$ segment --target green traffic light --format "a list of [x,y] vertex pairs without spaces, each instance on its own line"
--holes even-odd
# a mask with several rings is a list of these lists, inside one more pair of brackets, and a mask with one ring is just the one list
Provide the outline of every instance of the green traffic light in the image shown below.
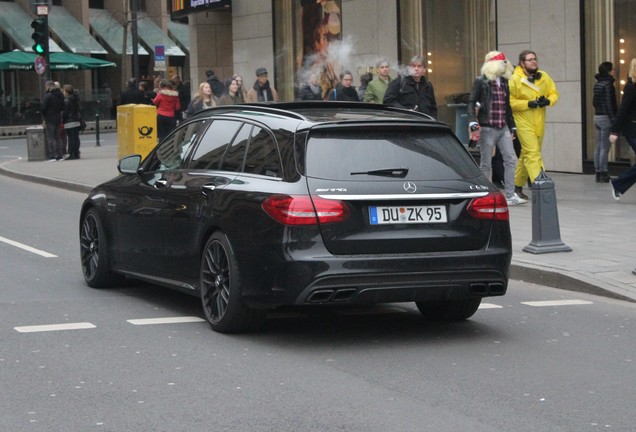
[[31,36],[34,42],[32,46],[33,51],[40,55],[45,55],[48,49],[48,22],[46,17],[39,17],[32,21],[31,26],[34,30],[33,34]]

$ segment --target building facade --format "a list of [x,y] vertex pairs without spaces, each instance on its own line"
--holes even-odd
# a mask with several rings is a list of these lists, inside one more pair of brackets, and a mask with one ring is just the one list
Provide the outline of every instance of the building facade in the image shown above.
[[[206,79],[205,72],[211,69],[223,80],[240,73],[247,88],[254,83],[256,67],[265,67],[269,72],[269,78],[283,100],[293,100],[299,86],[311,72],[319,71],[324,91],[337,82],[340,71],[352,71],[356,85],[361,75],[373,71],[378,60],[385,57],[391,65],[391,76],[396,78],[413,55],[422,55],[428,63],[428,77],[435,87],[440,119],[455,127],[459,137],[464,133],[462,109],[474,78],[479,72],[485,53],[494,49],[502,51],[515,64],[521,50],[530,49],[537,53],[540,69],[547,71],[554,80],[560,93],[558,105],[549,107],[543,148],[544,162],[548,170],[577,173],[591,172],[594,149],[593,107],[591,94],[598,65],[604,61],[614,62],[618,100],[625,83],[629,61],[636,56],[635,39],[628,30],[636,25],[636,0],[382,0],[214,0],[203,2],[180,0],[135,0],[140,11],[138,56],[141,76],[178,74],[191,81],[193,90]],[[110,82],[115,101],[124,81],[133,74],[131,37],[127,37],[127,47],[124,54],[122,22],[127,20],[131,0],[51,0],[53,7],[66,9],[107,53],[84,52],[88,55],[117,62],[118,69],[68,73],[63,79],[76,82],[87,94],[99,91],[104,82]],[[622,139],[610,152],[611,167],[618,169],[630,163],[633,157],[628,145]],[[24,88],[31,77],[2,71],[2,88]],[[170,45],[165,71],[155,67],[153,50],[157,44]],[[20,48],[0,18],[3,34],[0,52]],[[28,13],[31,9],[30,0],[0,1],[0,11],[15,3]],[[63,34],[55,33],[51,39],[65,50],[70,46]],[[109,33],[115,27],[121,28],[119,36]],[[166,40],[157,35],[156,28],[171,39]]]
[[[445,0],[342,0],[321,2],[326,24],[336,30],[331,36],[340,41],[332,56],[340,68],[352,71],[357,81],[361,73],[372,69],[379,57],[389,58],[393,65],[392,76],[396,75],[413,54],[422,54],[429,62],[428,76],[435,87],[440,119],[454,126],[458,125],[457,106],[479,72],[485,53],[493,49],[500,50],[515,63],[521,50],[532,49],[538,54],[540,69],[547,71],[554,80],[560,93],[560,100],[556,106],[549,107],[543,148],[544,162],[548,170],[577,173],[591,172],[594,149],[593,111],[591,94],[598,65],[605,60],[613,62],[616,69],[618,100],[626,78],[629,61],[636,56],[635,41],[628,30],[636,25],[636,1],[631,0]],[[288,0],[233,0],[231,13],[233,70],[243,75],[247,84],[253,81],[255,68],[262,66],[273,72],[270,77],[284,99],[293,99],[294,90],[302,79],[297,72],[302,68],[303,38],[303,8],[316,1]],[[618,146],[611,148],[610,159],[614,168],[629,164],[634,156],[622,138]]]

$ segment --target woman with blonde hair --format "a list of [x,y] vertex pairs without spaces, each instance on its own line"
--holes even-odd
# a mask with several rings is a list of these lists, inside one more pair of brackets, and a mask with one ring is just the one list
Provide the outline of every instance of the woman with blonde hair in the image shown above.
[[195,95],[190,103],[186,112],[187,117],[189,117],[200,111],[204,109],[210,108],[219,106],[215,96],[212,93],[212,89],[209,82],[205,81],[199,84],[198,92]]

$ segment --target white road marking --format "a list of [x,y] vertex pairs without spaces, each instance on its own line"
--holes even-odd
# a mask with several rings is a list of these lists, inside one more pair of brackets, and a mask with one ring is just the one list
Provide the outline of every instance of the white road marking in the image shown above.
[[136,319],[128,320],[126,321],[134,325],[145,325],[168,324],[181,323],[202,322],[206,320],[198,317],[188,316],[183,316],[181,317],[170,317],[160,318],[140,319]]
[[79,322],[77,323],[56,324],[48,325],[42,325],[26,326],[14,327],[15,330],[21,333],[46,332],[51,331],[73,330],[84,329],[89,329],[96,328],[96,326],[90,323],[86,322]]
[[554,301],[541,301],[521,302],[521,304],[536,307],[564,306],[573,305],[582,305],[593,304],[593,302],[582,300],[556,300]]
[[495,309],[502,308],[502,306],[494,304],[488,303],[481,303],[479,307],[479,309]]
[[[97,327],[89,322],[72,323],[44,325],[22,326],[14,327],[15,330],[21,333],[27,333],[57,331],[69,330],[90,329]],[[193,316],[182,316],[178,317],[171,317],[127,320],[128,323],[135,325],[147,325],[170,324],[185,323],[204,322],[205,320],[201,318]],[[345,310],[335,312],[342,315],[360,315],[389,313],[403,313],[408,311],[398,307],[379,307],[369,309]],[[554,301],[537,301],[521,302],[521,304],[536,307],[564,306],[571,305],[584,305],[593,304],[593,302],[582,300],[556,300]],[[273,318],[288,318],[289,316],[300,317],[305,317],[304,314],[296,313],[282,314],[273,314]],[[496,309],[503,308],[503,306],[489,303],[482,303],[478,309]]]
[[41,256],[47,258],[56,258],[57,256],[53,254],[32,247],[12,240],[5,238],[0,236],[0,241],[10,245],[24,250]]

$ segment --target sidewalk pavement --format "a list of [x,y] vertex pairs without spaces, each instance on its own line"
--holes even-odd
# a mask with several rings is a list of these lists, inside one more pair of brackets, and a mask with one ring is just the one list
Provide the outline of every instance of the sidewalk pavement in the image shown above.
[[[636,274],[631,273],[636,269],[636,230],[633,225],[636,220],[636,191],[628,193],[617,202],[612,199],[609,185],[605,183],[596,184],[593,175],[569,174],[549,172],[555,184],[560,234],[561,240],[573,251],[538,254],[524,252],[523,248],[533,240],[532,223],[533,211],[531,202],[510,208],[510,220],[513,244],[511,278],[567,290],[586,292],[629,301],[636,302]],[[103,143],[99,148],[89,142],[82,144],[81,159],[57,162],[29,162],[26,156],[0,163],[0,174],[79,192],[87,193],[95,186],[118,175],[117,168],[117,134],[105,134]],[[526,194],[531,195],[531,191],[524,187]]]

